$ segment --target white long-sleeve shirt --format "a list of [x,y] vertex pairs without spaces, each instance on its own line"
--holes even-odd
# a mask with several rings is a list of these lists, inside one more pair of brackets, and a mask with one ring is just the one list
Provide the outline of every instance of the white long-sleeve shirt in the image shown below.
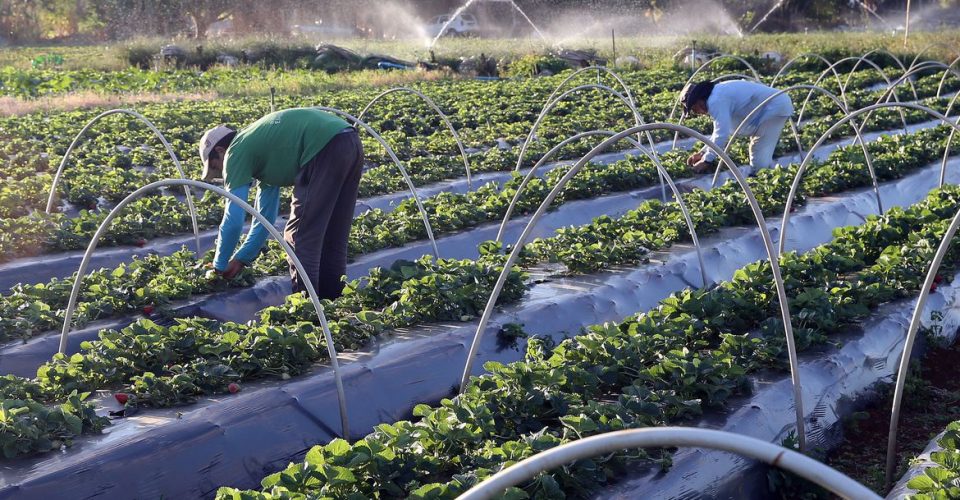
[[[723,149],[729,140],[732,133],[750,112],[768,98],[778,92],[778,90],[759,83],[743,80],[731,80],[716,84],[706,102],[709,114],[713,120],[713,132],[710,139]],[[791,117],[794,111],[793,104],[788,94],[784,93],[775,98],[754,114],[737,135],[750,136],[760,135],[762,122],[774,117]],[[716,154],[708,148],[703,148],[705,162],[716,160]]]

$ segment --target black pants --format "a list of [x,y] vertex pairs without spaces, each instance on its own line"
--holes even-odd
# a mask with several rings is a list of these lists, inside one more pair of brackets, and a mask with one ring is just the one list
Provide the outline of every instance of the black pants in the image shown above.
[[293,248],[308,275],[302,278],[291,263],[290,270],[294,292],[306,291],[305,279],[310,279],[320,298],[335,299],[341,295],[343,288],[341,277],[345,274],[346,266],[348,241],[356,203],[364,156],[361,142],[355,129],[334,136],[331,140],[315,157],[302,167],[295,181],[290,214],[284,233],[284,238]]

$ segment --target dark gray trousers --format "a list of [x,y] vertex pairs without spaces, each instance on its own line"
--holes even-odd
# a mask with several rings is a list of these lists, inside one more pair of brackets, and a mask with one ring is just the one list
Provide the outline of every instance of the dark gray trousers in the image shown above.
[[[320,298],[335,299],[341,295],[343,288],[341,277],[345,274],[348,244],[362,170],[364,153],[360,139],[356,130],[335,135],[315,157],[302,167],[295,181],[290,214],[284,233],[284,238],[293,248]],[[304,280],[291,263],[290,270],[294,292],[306,291]]]

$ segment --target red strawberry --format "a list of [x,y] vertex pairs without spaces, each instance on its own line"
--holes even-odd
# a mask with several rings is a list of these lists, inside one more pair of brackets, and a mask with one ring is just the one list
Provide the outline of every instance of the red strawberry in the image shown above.
[[143,238],[139,238],[133,243],[137,246],[142,248],[143,247],[144,247],[147,242],[147,240]]
[[937,274],[934,279],[934,283],[939,285],[943,280],[943,279],[942,275]]
[[87,205],[88,210],[94,210],[97,208],[98,204],[96,202],[92,202]]
[[155,309],[153,305],[145,305],[142,310],[145,315],[152,315]]
[[930,288],[930,292],[932,293],[936,291],[938,287],[938,285],[937,283],[933,283]]
[[115,393],[114,396],[118,403],[122,405],[126,405],[129,399],[129,395],[125,393]]
[[236,383],[230,383],[228,386],[228,391],[232,394],[234,394],[240,391],[240,386]]

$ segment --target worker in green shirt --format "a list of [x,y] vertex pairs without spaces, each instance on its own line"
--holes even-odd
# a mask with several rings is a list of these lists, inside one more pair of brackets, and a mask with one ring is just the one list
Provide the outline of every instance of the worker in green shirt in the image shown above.
[[[203,165],[203,181],[223,178],[226,190],[247,201],[252,183],[257,180],[256,209],[272,224],[278,215],[281,186],[293,186],[290,214],[283,235],[303,265],[307,276],[299,276],[291,263],[290,270],[294,292],[305,291],[305,280],[310,279],[320,298],[334,299],[342,293],[347,254],[347,244],[355,208],[363,162],[363,149],[356,130],[337,116],[312,108],[297,108],[270,113],[238,132],[224,125],[209,129],[200,140],[199,149]],[[216,245],[214,269],[228,279],[232,279],[257,257],[269,233],[258,221],[254,221],[242,245],[237,248],[247,214],[238,206],[227,199]]]

